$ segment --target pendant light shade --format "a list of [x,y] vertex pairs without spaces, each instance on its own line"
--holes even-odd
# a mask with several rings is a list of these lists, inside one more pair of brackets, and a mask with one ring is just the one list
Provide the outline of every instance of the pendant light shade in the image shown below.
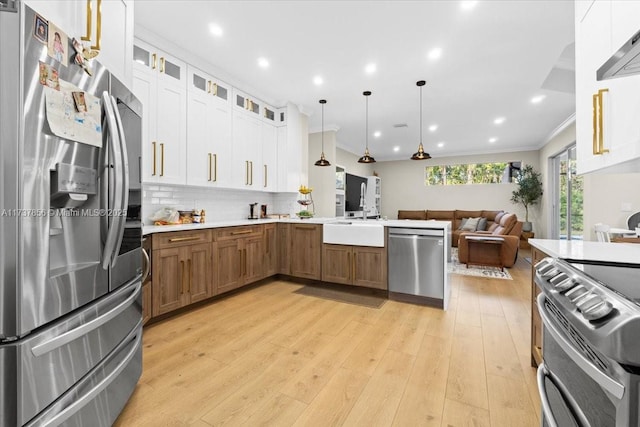
[[411,160],[424,160],[432,158],[429,154],[424,151],[422,139],[422,123],[423,119],[422,114],[422,88],[426,83],[423,79],[415,84],[420,88],[420,140],[417,152],[412,155]]
[[371,94],[371,91],[366,91],[362,93],[366,98],[366,122],[365,147],[365,151],[364,155],[360,158],[358,160],[359,163],[375,163],[376,161],[370,154],[368,148],[368,98]]
[[332,164],[327,160],[326,160],[324,152],[324,105],[325,105],[327,101],[323,99],[318,101],[321,105],[321,132],[322,150],[320,160],[316,161],[314,165],[323,167],[324,166],[329,166]]

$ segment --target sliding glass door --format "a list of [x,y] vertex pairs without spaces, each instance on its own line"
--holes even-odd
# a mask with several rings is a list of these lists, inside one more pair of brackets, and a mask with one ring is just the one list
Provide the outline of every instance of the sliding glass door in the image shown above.
[[572,145],[552,159],[554,199],[553,212],[554,221],[552,229],[553,238],[564,240],[583,240],[583,180],[581,176],[576,175],[576,146]]

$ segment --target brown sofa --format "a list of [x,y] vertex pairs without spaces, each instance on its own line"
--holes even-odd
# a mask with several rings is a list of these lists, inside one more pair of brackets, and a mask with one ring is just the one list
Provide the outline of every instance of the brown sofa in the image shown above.
[[[464,264],[468,258],[468,244],[464,237],[468,235],[485,236],[498,236],[504,238],[501,251],[502,264],[506,267],[511,267],[516,262],[522,228],[522,222],[518,221],[515,214],[502,211],[476,210],[398,210],[398,219],[431,220],[450,221],[452,225],[452,246],[458,247],[458,259]],[[486,231],[474,231],[474,232],[459,230],[463,218],[476,218],[482,217],[487,219]]]

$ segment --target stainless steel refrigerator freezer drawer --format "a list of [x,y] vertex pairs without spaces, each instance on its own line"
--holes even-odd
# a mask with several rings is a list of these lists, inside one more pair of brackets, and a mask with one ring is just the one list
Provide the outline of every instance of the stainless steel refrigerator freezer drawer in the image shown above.
[[101,363],[78,383],[69,390],[60,398],[27,424],[25,427],[51,427],[55,426],[72,427],[108,427],[112,425],[124,407],[135,388],[142,371],[142,323],[141,320],[120,345]]
[[[102,298],[95,303],[65,317],[50,326],[32,334],[27,338],[0,346],[0,367],[3,380],[2,392],[4,408],[0,417],[0,425],[23,425],[52,403],[105,359],[114,349],[120,345],[141,320],[141,282],[138,280]],[[12,413],[17,415],[16,422],[4,419]]]

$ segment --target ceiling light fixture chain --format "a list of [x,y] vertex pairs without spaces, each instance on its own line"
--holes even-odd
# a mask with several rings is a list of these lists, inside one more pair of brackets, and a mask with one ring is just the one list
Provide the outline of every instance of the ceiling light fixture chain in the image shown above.
[[322,99],[318,101],[321,105],[321,145],[322,147],[321,156],[319,160],[315,162],[314,166],[331,166],[330,162],[325,158],[324,147],[324,106],[327,102],[326,100]]
[[372,92],[370,91],[366,91],[362,93],[365,97],[366,103],[365,131],[365,151],[364,156],[358,159],[358,163],[374,163],[377,161],[369,154],[368,143],[368,98]]
[[415,83],[420,89],[420,137],[418,151],[412,155],[411,160],[424,160],[429,159],[432,157],[424,151],[423,142],[423,111],[422,90],[423,86],[427,83],[425,82],[427,81],[421,80]]

